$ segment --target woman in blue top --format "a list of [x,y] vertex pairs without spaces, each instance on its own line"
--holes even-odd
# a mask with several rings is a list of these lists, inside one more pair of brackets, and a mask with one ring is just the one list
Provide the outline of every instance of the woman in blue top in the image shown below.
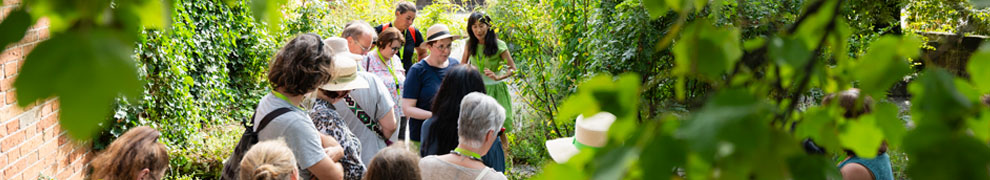
[[430,27],[427,32],[426,46],[430,49],[430,55],[426,58],[412,65],[408,71],[402,95],[403,98],[401,102],[403,111],[410,119],[407,126],[409,135],[407,136],[417,150],[421,135],[420,132],[423,121],[433,116],[430,108],[433,100],[446,72],[449,67],[453,67],[459,64],[458,60],[449,57],[451,49],[451,44],[454,39],[460,36],[451,35],[446,25],[438,24]]
[[[459,143],[458,128],[458,121],[461,110],[460,106],[465,96],[470,93],[475,92],[485,93],[486,92],[481,75],[477,69],[470,65],[459,65],[449,70],[443,81],[438,92],[442,96],[437,96],[432,107],[434,111],[434,116],[430,118],[423,123],[421,133],[422,147],[419,154],[423,157],[431,155],[443,155],[448,153],[455,149]],[[499,172],[505,172],[505,160],[501,142],[496,138],[492,146],[485,155],[481,157],[483,164],[494,169]]]

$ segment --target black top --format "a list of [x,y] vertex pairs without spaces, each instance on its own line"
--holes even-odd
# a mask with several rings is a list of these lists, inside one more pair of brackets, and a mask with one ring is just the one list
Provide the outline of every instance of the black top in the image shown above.
[[[415,48],[421,45],[425,40],[422,33],[417,29],[415,27],[411,27],[413,33],[409,33],[410,28],[402,29],[398,30],[404,35],[405,43],[402,48],[401,52],[397,53],[400,57],[404,69],[408,70],[413,65],[412,60],[419,58],[414,56]],[[375,27],[376,33],[382,33],[384,24]],[[388,26],[393,27],[391,23],[389,23]]]

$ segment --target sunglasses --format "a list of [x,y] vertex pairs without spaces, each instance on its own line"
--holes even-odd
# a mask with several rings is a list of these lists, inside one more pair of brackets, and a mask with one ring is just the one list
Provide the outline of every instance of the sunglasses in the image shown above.
[[352,90],[338,91],[331,91],[323,90],[324,94],[328,97],[333,98],[343,98],[348,96],[351,91]]

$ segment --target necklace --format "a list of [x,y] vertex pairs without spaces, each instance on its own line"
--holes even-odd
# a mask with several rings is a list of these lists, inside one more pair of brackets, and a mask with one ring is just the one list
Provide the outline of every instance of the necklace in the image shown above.
[[478,154],[463,148],[458,147],[453,150],[450,153],[466,157],[472,160],[473,160],[481,162],[483,161],[479,158],[482,157]]

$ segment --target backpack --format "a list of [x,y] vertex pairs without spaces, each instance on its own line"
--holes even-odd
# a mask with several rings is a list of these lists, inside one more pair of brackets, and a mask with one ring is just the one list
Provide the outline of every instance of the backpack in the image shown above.
[[259,124],[256,132],[253,125],[249,125],[248,122],[253,121],[254,117],[257,113],[250,119],[241,121],[245,129],[240,140],[237,144],[231,156],[224,162],[223,167],[222,175],[221,179],[230,180],[238,179],[238,175],[240,163],[243,158],[245,153],[254,145],[259,142],[258,133],[263,129],[275,118],[292,110],[283,106],[283,108],[279,108],[265,115]]
[[[411,37],[412,37],[412,42],[416,43],[414,42],[416,42],[415,36],[416,38],[415,31],[416,33],[415,29],[416,30],[411,24],[408,28],[408,32],[413,33]],[[382,31],[383,31],[388,28],[389,28],[391,24],[389,23],[385,24],[382,24]]]

